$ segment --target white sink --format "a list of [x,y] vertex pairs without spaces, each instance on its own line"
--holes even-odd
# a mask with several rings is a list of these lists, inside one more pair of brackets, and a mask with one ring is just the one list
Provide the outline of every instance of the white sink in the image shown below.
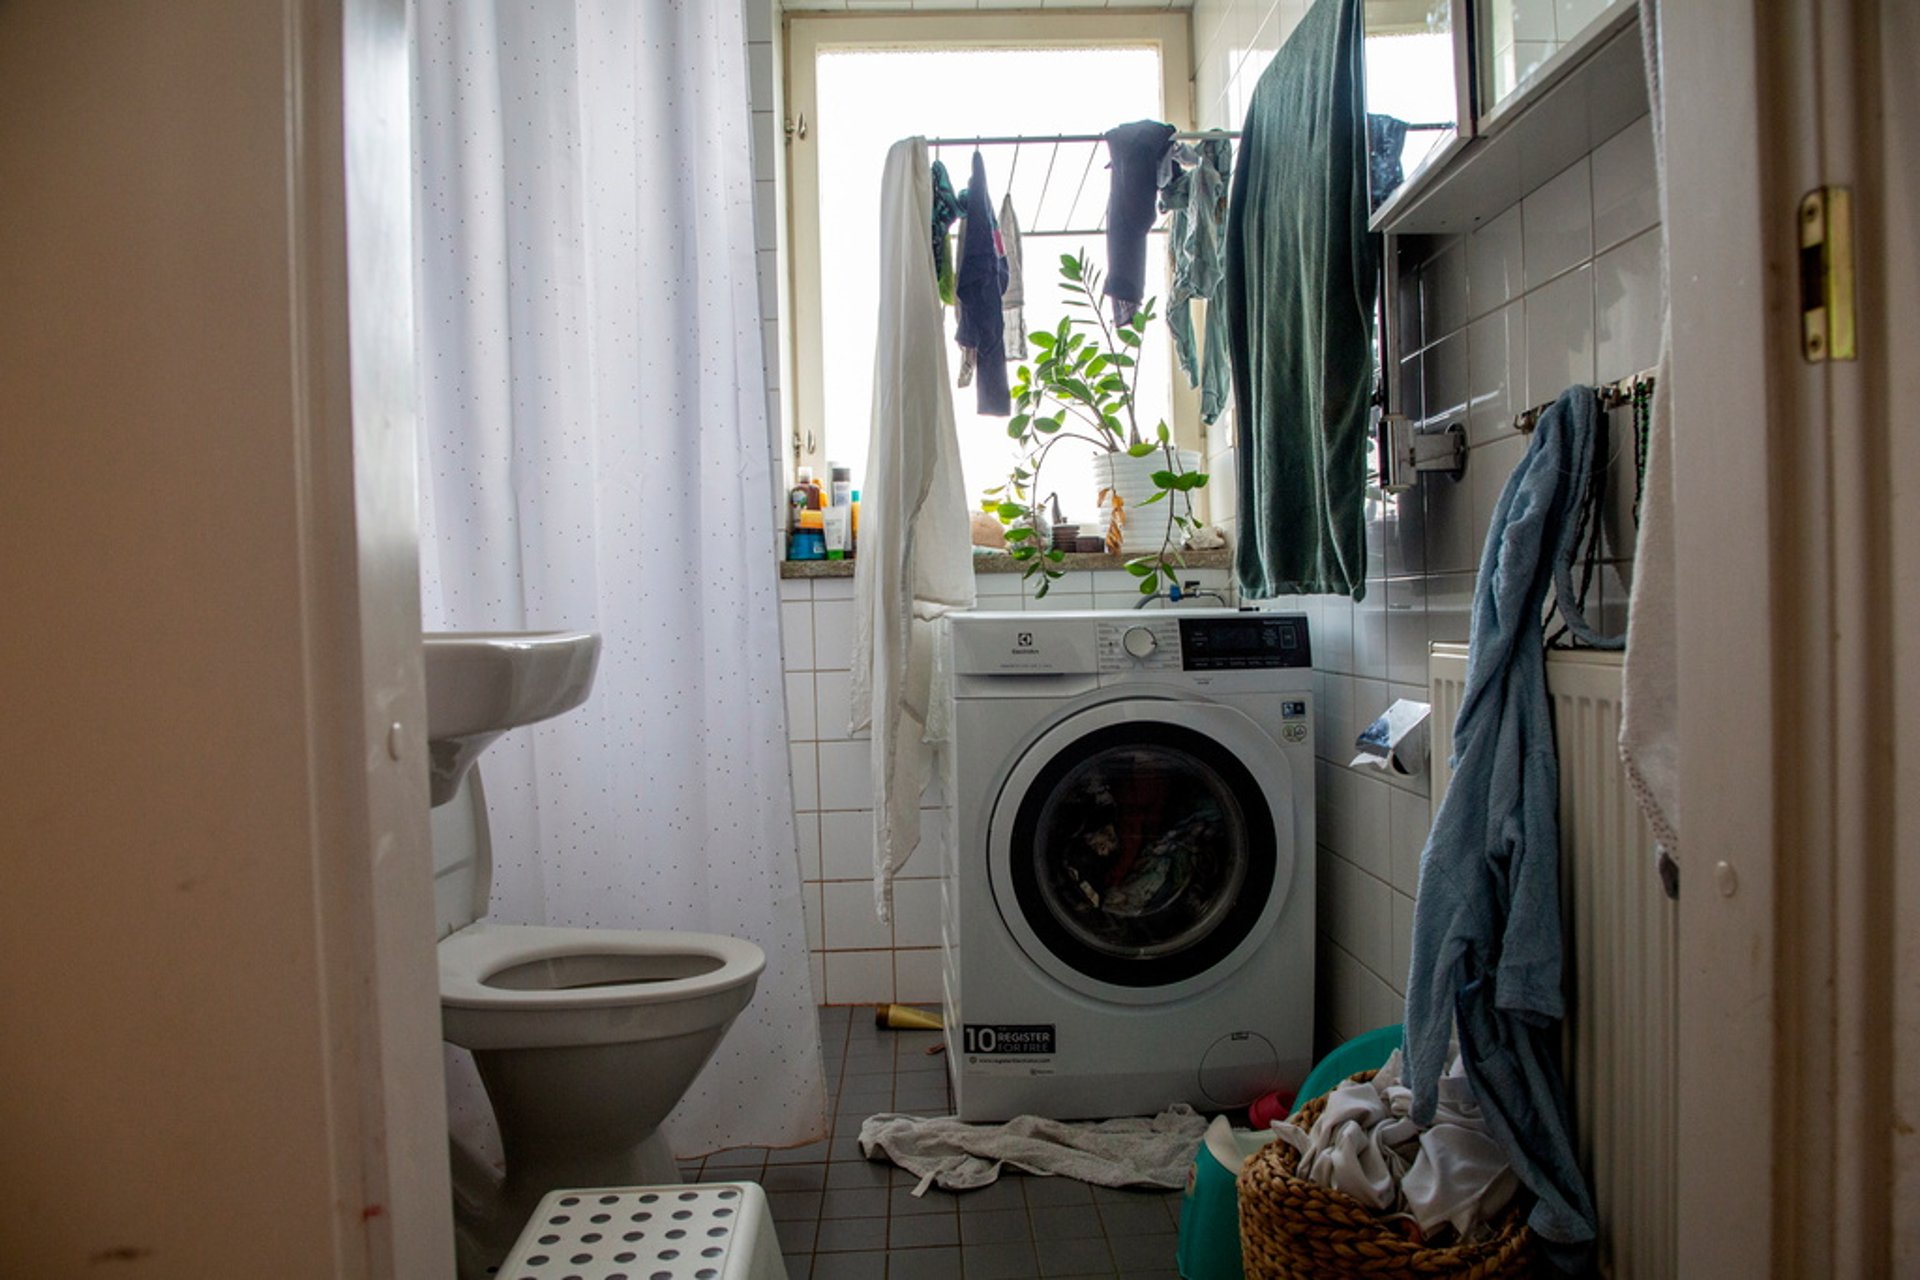
[[428,633],[423,638],[427,694],[431,804],[439,805],[450,801],[472,762],[504,732],[562,714],[584,702],[592,686],[600,645],[596,632],[512,632]]

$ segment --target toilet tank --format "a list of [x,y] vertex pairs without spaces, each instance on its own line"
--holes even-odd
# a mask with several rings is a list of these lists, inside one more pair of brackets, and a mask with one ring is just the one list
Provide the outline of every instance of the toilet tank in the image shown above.
[[488,907],[491,888],[491,850],[485,800],[477,764],[469,769],[450,801],[430,808],[437,940],[484,917]]

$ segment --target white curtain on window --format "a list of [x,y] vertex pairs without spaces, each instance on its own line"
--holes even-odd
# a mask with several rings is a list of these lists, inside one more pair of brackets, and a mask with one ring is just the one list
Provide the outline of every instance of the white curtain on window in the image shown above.
[[[769,958],[755,996],[665,1129],[676,1154],[807,1141],[825,1133],[825,1098],[803,911],[785,731],[772,493],[751,201],[746,40],[739,4],[561,0],[509,4],[416,0],[416,215],[424,616],[433,630],[591,628],[604,635],[596,688],[582,709],[505,738],[483,757],[496,860],[492,915],[499,922],[706,931],[744,937]],[[450,1082],[456,1135],[482,1157],[494,1152],[490,1116],[457,1050]]]

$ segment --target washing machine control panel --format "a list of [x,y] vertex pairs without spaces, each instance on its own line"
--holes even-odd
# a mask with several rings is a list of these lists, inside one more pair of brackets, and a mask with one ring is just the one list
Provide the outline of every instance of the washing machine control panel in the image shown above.
[[1134,614],[1117,620],[1101,620],[1098,625],[1097,649],[1098,669],[1102,674],[1131,671],[1181,671],[1181,630],[1179,621],[1170,617]]
[[1179,619],[1180,645],[1185,671],[1213,671],[1311,667],[1312,662],[1307,621],[1303,615],[1245,613],[1230,619]]

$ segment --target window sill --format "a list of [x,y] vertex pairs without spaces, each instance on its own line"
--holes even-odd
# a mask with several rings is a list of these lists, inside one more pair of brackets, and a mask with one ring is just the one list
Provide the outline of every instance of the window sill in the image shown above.
[[[844,578],[853,576],[856,560],[834,560],[780,561],[780,576],[784,579]],[[1059,566],[1069,571],[1123,571],[1128,560],[1137,557],[1102,553],[1068,553]],[[1230,549],[1184,552],[1175,561],[1186,569],[1231,569],[1233,561]],[[1023,573],[1025,565],[1004,553],[996,552],[974,556],[975,574]]]

